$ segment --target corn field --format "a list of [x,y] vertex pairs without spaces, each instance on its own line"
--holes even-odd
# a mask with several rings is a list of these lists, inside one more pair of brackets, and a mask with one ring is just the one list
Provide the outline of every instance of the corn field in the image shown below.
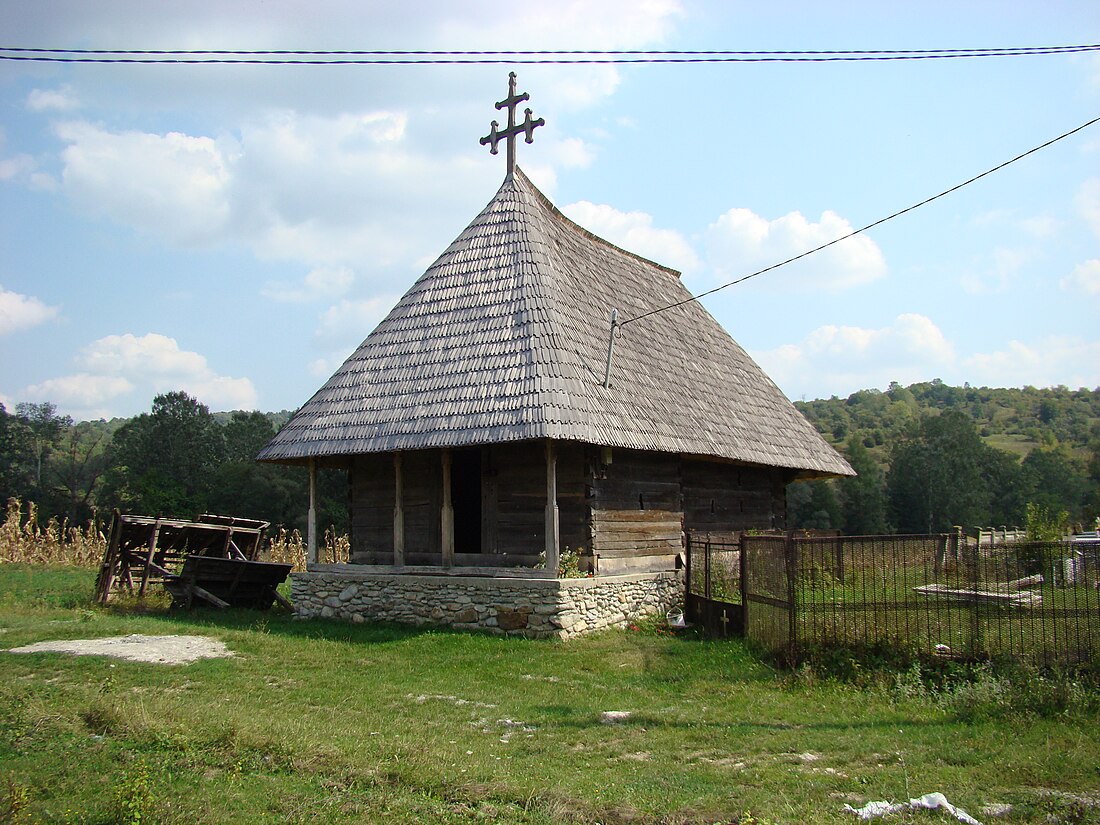
[[0,528],[0,563],[22,563],[71,566],[97,566],[102,559],[107,543],[105,535],[98,527],[95,518],[83,527],[69,524],[67,520],[59,522],[56,518],[50,518],[44,528],[38,524],[37,506],[32,502],[23,503],[20,499],[13,498],[8,501],[4,521]]
[[[67,520],[49,519],[44,527],[39,524],[37,504],[13,498],[8,501],[3,523],[0,527],[0,563],[20,563],[44,565],[99,567],[107,547],[106,522],[100,527],[97,517],[84,526],[70,525]],[[307,554],[305,542],[299,531],[280,528],[267,542],[261,553],[261,560],[293,564],[293,571],[305,571]],[[323,543],[318,547],[318,561],[336,563],[348,562],[351,541],[347,535],[337,533],[331,528],[325,531]]]

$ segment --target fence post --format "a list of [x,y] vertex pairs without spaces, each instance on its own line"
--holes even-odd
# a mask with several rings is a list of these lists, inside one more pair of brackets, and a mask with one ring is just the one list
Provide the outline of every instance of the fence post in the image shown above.
[[686,552],[685,557],[685,596],[691,594],[692,582],[691,574],[692,570],[692,538],[690,532],[685,532],[685,539]]
[[787,592],[789,607],[789,623],[788,660],[793,664],[795,660],[798,640],[796,596],[797,596],[796,586],[798,570],[798,548],[793,531],[788,531],[785,540],[785,549],[787,580]]
[[711,544],[708,538],[704,545],[704,596],[707,600],[711,600]]
[[844,540],[843,536],[837,536],[836,541],[836,577],[839,583],[844,584]]
[[745,535],[742,531],[738,537],[738,545],[739,587],[742,611],[742,625],[744,637],[748,638],[749,628],[749,613],[747,593],[748,587],[746,576],[748,569],[747,551],[745,545]]
[[980,603],[977,597],[977,593],[980,585],[980,575],[979,566],[981,555],[980,545],[975,545],[972,550],[968,545],[966,549],[968,582],[974,595],[970,601],[971,627],[970,650],[972,658],[977,658],[980,653]]

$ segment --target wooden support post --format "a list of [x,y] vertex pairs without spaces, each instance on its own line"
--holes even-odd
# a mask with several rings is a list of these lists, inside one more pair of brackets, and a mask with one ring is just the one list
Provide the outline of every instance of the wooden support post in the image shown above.
[[403,479],[402,456],[401,452],[395,452],[394,458],[395,498],[393,518],[393,564],[398,567],[404,566],[405,536],[403,498]]
[[159,515],[153,528],[150,538],[138,594],[139,599],[144,597],[150,574],[151,568],[155,567],[153,560],[157,545],[161,523]]
[[545,549],[546,569],[552,576],[557,577],[559,573],[560,559],[559,540],[559,511],[557,499],[556,468],[556,458],[553,440],[548,439],[546,443],[546,459],[547,483],[545,521]]
[[309,507],[307,521],[307,563],[317,563],[318,559],[316,512],[316,458],[310,458],[308,466],[309,474]]
[[441,537],[442,567],[447,568],[453,567],[454,557],[454,513],[452,499],[451,478],[452,455],[450,449],[443,449],[442,454],[442,496],[441,519]]

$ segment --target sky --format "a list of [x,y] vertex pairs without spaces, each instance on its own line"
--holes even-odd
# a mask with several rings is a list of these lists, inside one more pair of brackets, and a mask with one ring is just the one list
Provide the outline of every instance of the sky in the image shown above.
[[[513,69],[544,127],[518,149],[518,164],[567,216],[609,241],[677,270],[694,294],[791,257],[941,192],[1100,115],[1100,51],[1082,54],[883,62],[588,65],[245,66],[49,64],[0,60],[0,403],[49,402],[78,421],[147,412],[156,393],[183,389],[212,409],[292,410],[304,404],[493,196],[504,177],[504,159],[481,145]],[[960,386],[1100,388],[1100,128],[1099,123],[946,197],[817,254],[702,299],[704,305],[794,401],[937,379]],[[741,2],[737,0],[551,0],[535,1],[183,0],[48,0],[0,3],[0,46],[64,49],[483,49],[874,50],[1018,47],[1100,43],[1100,4],[1082,2]]]

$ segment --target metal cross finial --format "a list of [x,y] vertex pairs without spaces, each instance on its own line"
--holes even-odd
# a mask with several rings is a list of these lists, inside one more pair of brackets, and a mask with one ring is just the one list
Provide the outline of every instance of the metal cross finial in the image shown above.
[[529,94],[525,92],[520,94],[516,94],[516,72],[509,72],[509,93],[506,99],[495,104],[496,110],[508,108],[508,124],[506,129],[500,131],[498,121],[492,121],[490,134],[480,139],[480,145],[490,145],[490,154],[497,154],[499,141],[503,139],[507,141],[507,177],[512,177],[515,165],[515,138],[520,134],[524,135],[526,143],[532,144],[534,128],[546,124],[543,118],[533,119],[531,108],[525,109],[525,121],[517,125],[515,116],[517,104],[529,100]]

